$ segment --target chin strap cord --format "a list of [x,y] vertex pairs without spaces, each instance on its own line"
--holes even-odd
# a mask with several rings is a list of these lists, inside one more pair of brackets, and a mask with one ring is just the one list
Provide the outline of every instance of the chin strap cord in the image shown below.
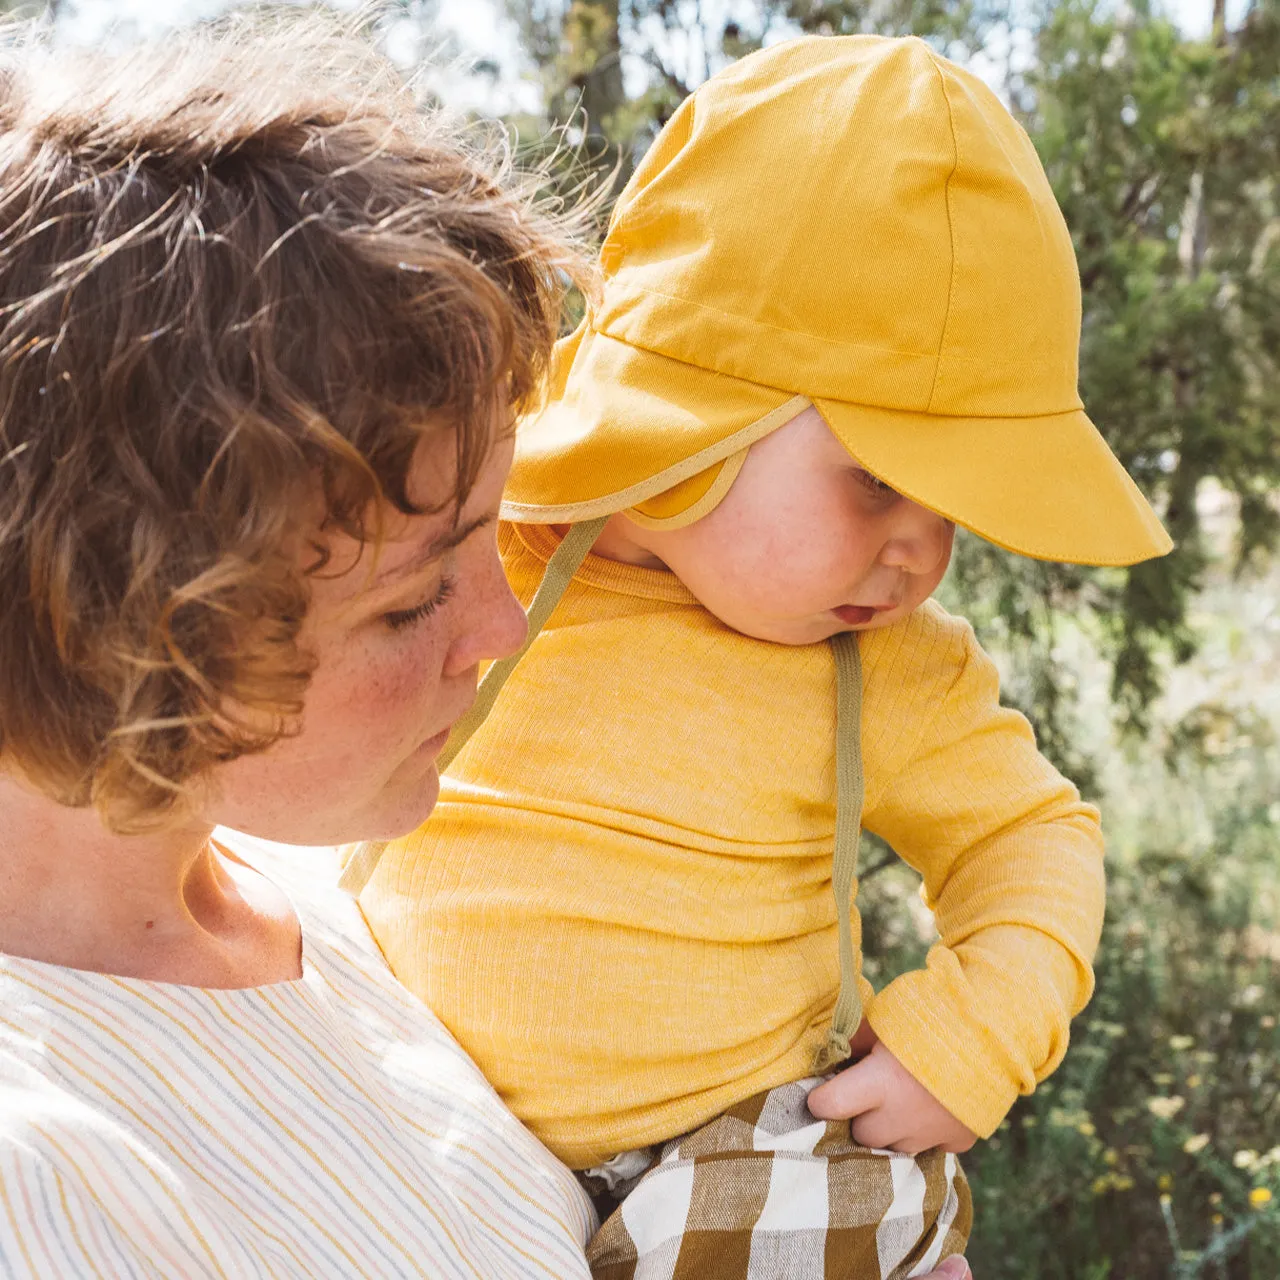
[[[549,560],[542,579],[527,611],[528,631],[524,643],[516,653],[491,665],[478,685],[476,699],[468,711],[455,725],[437,762],[438,769],[442,774],[487,717],[503,685],[543,628],[610,517],[606,515],[571,527]],[[344,849],[346,860],[339,881],[339,888],[357,898],[370,880],[388,843],[384,841],[367,841]]]
[[857,633],[841,633],[829,640],[835,660],[837,693],[836,740],[836,822],[832,878],[839,932],[840,988],[826,1040],[816,1053],[811,1070],[819,1076],[850,1057],[852,1037],[856,1034],[863,1015],[857,960],[853,944],[851,918],[860,837],[864,792],[861,741],[862,670]]

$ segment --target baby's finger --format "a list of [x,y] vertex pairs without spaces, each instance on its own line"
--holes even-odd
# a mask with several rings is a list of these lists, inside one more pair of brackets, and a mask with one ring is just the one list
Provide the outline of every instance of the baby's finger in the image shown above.
[[863,1146],[883,1150],[901,1150],[899,1144],[904,1138],[901,1126],[897,1124],[884,1108],[876,1108],[857,1117],[851,1122],[851,1133],[855,1141]]
[[899,1153],[914,1156],[919,1155],[923,1152],[931,1149],[931,1145],[918,1138],[907,1136],[903,1136],[890,1141],[887,1145],[889,1149]]
[[816,1118],[827,1120],[848,1119],[862,1114],[880,1105],[883,1099],[881,1074],[870,1059],[865,1059],[840,1072],[808,1095],[809,1110]]

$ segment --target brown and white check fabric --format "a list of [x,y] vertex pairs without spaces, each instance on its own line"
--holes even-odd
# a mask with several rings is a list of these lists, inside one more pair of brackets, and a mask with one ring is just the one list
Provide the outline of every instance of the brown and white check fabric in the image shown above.
[[944,1258],[963,1251],[972,1221],[969,1187],[955,1155],[934,1150],[915,1157],[861,1147],[851,1138],[849,1122],[816,1121],[806,1108],[807,1093],[821,1081],[813,1077],[751,1097],[699,1129],[645,1153],[629,1153],[582,1177],[590,1190],[621,1200],[587,1248],[594,1280],[899,1280],[926,1275]]

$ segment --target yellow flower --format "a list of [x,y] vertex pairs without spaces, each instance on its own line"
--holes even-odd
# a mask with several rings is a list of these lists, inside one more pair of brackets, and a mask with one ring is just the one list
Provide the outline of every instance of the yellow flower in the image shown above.
[[1191,1048],[1195,1044],[1194,1037],[1187,1035],[1175,1035],[1169,1038],[1169,1046],[1176,1052],[1181,1052]]
[[1118,1162],[1119,1158],[1118,1153],[1113,1149],[1109,1148],[1103,1152],[1103,1162],[1109,1166],[1115,1166]]
[[1096,1132],[1095,1126],[1090,1121],[1082,1121],[1076,1126],[1078,1132],[1084,1136],[1089,1137],[1094,1136]]
[[1160,1191],[1167,1192],[1171,1190],[1173,1185],[1173,1180],[1171,1175],[1166,1173],[1159,1176],[1157,1180],[1157,1186]]
[[1249,1203],[1254,1209],[1261,1208],[1269,1203],[1272,1199],[1272,1193],[1267,1187],[1255,1187],[1249,1194]]
[[1222,1213],[1214,1213],[1212,1216],[1211,1221],[1214,1227],[1221,1227],[1224,1220]]
[[1068,1128],[1083,1131],[1081,1127],[1090,1123],[1088,1113],[1082,1110],[1055,1107],[1050,1110],[1047,1122],[1052,1126],[1058,1128]]
[[1203,1150],[1210,1142],[1210,1135],[1206,1133],[1201,1133],[1187,1139],[1183,1145],[1183,1151],[1189,1154],[1196,1154]]
[[1171,1097],[1153,1097],[1148,1099],[1146,1104],[1149,1111],[1158,1118],[1164,1120],[1171,1120],[1185,1106],[1185,1100],[1181,1097],[1176,1095]]
[[1131,1190],[1134,1184],[1132,1178],[1127,1175],[1110,1172],[1102,1175],[1095,1179],[1091,1185],[1092,1192],[1095,1197],[1100,1196],[1110,1191],[1124,1191]]
[[1187,1077],[1186,1083],[1188,1088],[1195,1089],[1201,1085],[1202,1081],[1202,1077],[1198,1074],[1192,1074]]

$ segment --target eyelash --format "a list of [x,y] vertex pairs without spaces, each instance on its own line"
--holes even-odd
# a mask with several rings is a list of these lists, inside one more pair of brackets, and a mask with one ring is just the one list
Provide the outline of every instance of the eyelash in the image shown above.
[[896,497],[900,496],[896,490],[866,470],[860,469],[856,472],[859,483],[869,492],[877,497]]
[[384,615],[384,620],[391,630],[396,631],[422,620],[432,615],[452,597],[456,588],[456,578],[449,576],[442,578],[434,596],[411,609],[391,612]]

